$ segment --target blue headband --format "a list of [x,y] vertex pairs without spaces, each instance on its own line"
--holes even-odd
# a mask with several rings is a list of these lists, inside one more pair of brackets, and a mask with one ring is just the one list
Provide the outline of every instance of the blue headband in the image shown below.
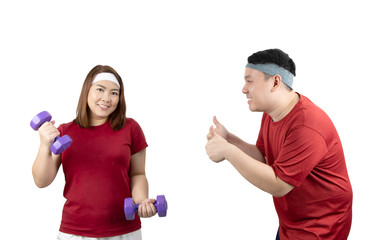
[[292,73],[285,69],[277,65],[272,63],[262,64],[256,64],[248,63],[246,66],[246,67],[254,69],[260,71],[269,75],[273,76],[277,74],[281,76],[283,83],[284,83],[291,88],[292,88],[293,83],[293,79],[294,75]]

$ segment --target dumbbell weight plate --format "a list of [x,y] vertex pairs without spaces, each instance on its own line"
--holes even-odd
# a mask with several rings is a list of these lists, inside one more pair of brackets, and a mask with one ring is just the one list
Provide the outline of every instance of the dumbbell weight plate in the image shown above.
[[38,129],[43,123],[51,121],[52,117],[47,111],[43,111],[38,114],[31,120],[30,125],[34,130],[38,130]]
[[157,209],[159,217],[165,217],[167,213],[167,202],[164,195],[158,195],[157,197],[156,206],[157,204]]
[[72,139],[67,135],[65,135],[59,138],[55,139],[55,141],[50,148],[53,153],[57,155],[61,153],[65,150],[72,144]]
[[135,205],[132,198],[125,198],[124,203],[124,209],[126,220],[133,220],[135,217]]

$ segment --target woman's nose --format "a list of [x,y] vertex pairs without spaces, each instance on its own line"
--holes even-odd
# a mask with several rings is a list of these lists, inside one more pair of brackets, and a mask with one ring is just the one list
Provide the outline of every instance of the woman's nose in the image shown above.
[[105,92],[102,97],[102,100],[106,102],[109,102],[110,101],[110,97],[108,93],[106,92]]

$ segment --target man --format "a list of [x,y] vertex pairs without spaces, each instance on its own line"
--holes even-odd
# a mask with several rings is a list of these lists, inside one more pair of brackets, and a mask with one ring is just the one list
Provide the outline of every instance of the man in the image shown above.
[[306,240],[317,239],[335,239],[340,240],[347,239],[350,230],[352,218],[352,190],[347,171],[341,142],[334,126],[329,117],[306,97],[292,90],[293,78],[295,74],[295,65],[292,59],[285,53],[278,49],[271,49],[255,53],[248,58],[248,63],[245,70],[245,84],[242,90],[248,99],[249,109],[254,112],[263,112],[260,130],[256,145],[248,144],[230,132],[214,117],[213,121],[216,128],[211,127],[207,136],[206,153],[213,162],[219,162],[227,159],[244,178],[260,189],[273,195],[274,204],[279,218],[279,229],[276,239],[302,239]]

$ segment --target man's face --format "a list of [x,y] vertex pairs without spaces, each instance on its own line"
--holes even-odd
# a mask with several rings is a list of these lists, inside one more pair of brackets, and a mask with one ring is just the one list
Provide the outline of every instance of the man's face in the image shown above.
[[270,99],[269,99],[273,83],[272,77],[266,80],[264,73],[250,68],[246,68],[244,77],[245,83],[244,87],[243,87],[242,91],[246,96],[248,100],[249,109],[254,112],[267,112],[270,104]]

